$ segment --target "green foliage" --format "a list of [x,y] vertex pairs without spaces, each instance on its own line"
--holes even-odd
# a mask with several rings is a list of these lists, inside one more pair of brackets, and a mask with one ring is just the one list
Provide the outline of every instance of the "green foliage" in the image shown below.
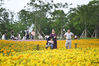
[[[30,10],[26,11],[28,10],[21,10],[19,13],[19,17],[21,22],[24,22],[22,23],[28,26],[32,25],[33,23],[34,25],[34,30],[35,32],[39,31],[40,34],[44,36],[44,35],[49,34],[51,33],[51,29],[54,28],[55,28],[57,35],[59,31],[60,33],[60,31],[63,27],[65,23],[66,19],[66,14],[62,11],[64,10],[55,10],[58,8],[66,8],[68,7],[65,7],[69,5],[66,3],[64,4],[60,3],[54,4],[53,1],[49,2],[44,2],[40,0],[31,0],[30,4],[29,2],[28,4],[28,8],[26,9],[30,8]],[[51,10],[53,9],[55,9],[53,13]],[[50,17],[48,19],[48,16],[52,16]],[[37,2],[39,3],[36,3]],[[32,8],[34,9],[31,9]]]
[[66,23],[67,22],[66,15],[63,10],[55,10],[52,14],[52,19],[53,17],[52,21],[52,25],[51,23],[52,28],[54,28],[55,29],[57,34],[60,34],[61,32],[61,30],[63,30]]
[[98,22],[99,6],[99,1],[91,1],[91,3],[90,1],[88,5],[83,5],[79,6],[76,8],[72,9],[69,13],[68,17],[69,21],[69,25],[68,25],[70,29],[71,27],[71,31],[72,29],[74,33],[78,35],[82,35],[81,34],[84,29],[88,29],[91,33],[91,35],[96,28],[96,26]]
[[[64,28],[65,29],[67,30],[69,27],[72,31],[72,32],[79,36],[80,36],[84,29],[88,29],[90,32],[92,34],[94,30],[95,30],[98,23],[96,22],[98,22],[99,10],[99,1],[95,0],[89,2],[89,4],[85,5],[81,5],[76,7],[78,8],[71,8],[71,9],[67,14],[63,12],[65,11],[58,9],[61,8],[68,8],[69,5],[66,3],[64,4],[60,3],[56,3],[56,5],[53,1],[53,0],[46,2],[45,2],[41,0],[31,0],[30,3],[27,4],[27,8],[26,9],[22,9],[18,14],[19,19],[18,21],[14,21],[13,18],[14,18],[14,14],[6,9],[0,6],[0,32],[2,33],[6,33],[4,32],[8,33],[8,36],[10,36],[12,29],[17,37],[17,33],[19,33],[23,32],[23,31],[28,29],[30,26],[34,24],[34,27],[33,28],[36,33],[38,32],[43,36],[44,36],[51,33],[51,29],[53,29],[54,28],[58,36],[60,35]],[[1,0],[0,2],[1,4]],[[10,17],[12,18],[9,18]]]

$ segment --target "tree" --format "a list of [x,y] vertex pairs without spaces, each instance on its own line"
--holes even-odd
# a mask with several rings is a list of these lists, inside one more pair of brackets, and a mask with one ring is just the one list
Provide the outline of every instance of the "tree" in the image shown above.
[[[54,28],[53,26],[56,26],[56,24],[53,24],[53,20],[56,20],[56,22],[59,21],[59,23],[61,23],[61,26],[58,26],[59,24],[57,24],[57,28],[59,27],[60,28],[61,27],[61,30],[62,30],[62,23],[64,23],[62,22],[62,23],[60,21],[64,21],[65,18],[65,13],[62,10],[59,11],[57,9],[59,8],[67,8],[68,4],[66,3],[65,4],[62,4],[62,3],[57,3],[57,4],[55,4],[53,3],[53,0],[50,1],[50,2],[45,2],[41,0],[31,0],[31,2],[30,3],[28,3],[28,6],[27,9],[24,10],[22,10],[19,12],[19,16],[20,18],[19,19],[20,19],[20,22],[23,22],[25,24],[26,21],[30,25],[34,24],[34,29],[36,33],[38,31],[42,36],[45,36],[46,34],[50,34],[52,28]],[[60,16],[60,21],[59,21],[58,17],[57,17],[53,19],[54,16],[53,16],[55,12],[58,12],[55,14],[57,16],[57,13],[58,13],[58,16]],[[58,33],[59,29],[56,29],[56,31]],[[55,12],[52,12],[53,9]],[[27,10],[27,9],[29,9]],[[64,16],[62,17],[62,16]],[[59,33],[59,34],[61,34]],[[52,16],[51,16],[52,15]],[[27,25],[27,24],[26,24]],[[53,24],[53,25],[52,25]]]
[[66,15],[63,10],[55,10],[52,14],[52,25],[51,23],[53,29],[54,28],[55,29],[57,34],[58,34],[59,37],[60,35],[60,40],[63,36],[63,30],[66,23],[67,22]]
[[[82,30],[87,29],[88,30],[90,34],[92,34],[96,27],[98,20],[97,14],[99,13],[98,9],[99,9],[98,3],[99,3],[98,1],[91,1],[91,3],[90,1],[88,5],[83,5],[76,7],[78,8],[71,9],[68,16],[69,22],[69,26],[70,28],[74,30],[74,32],[78,32],[76,33],[77,35],[78,33],[79,37],[82,32]],[[70,27],[71,25],[73,28]],[[87,34],[86,33],[86,35],[87,35]],[[89,35],[89,34],[88,33],[88,35]]]
[[14,13],[2,7],[1,3],[3,4],[3,2],[1,2],[3,0],[0,1],[0,32],[1,34],[6,33],[7,33],[7,37],[9,38],[11,34],[11,31],[14,30],[15,31],[15,35],[17,35],[18,31],[16,31],[20,29],[18,28],[17,28],[19,24],[18,24],[13,20],[14,18]]

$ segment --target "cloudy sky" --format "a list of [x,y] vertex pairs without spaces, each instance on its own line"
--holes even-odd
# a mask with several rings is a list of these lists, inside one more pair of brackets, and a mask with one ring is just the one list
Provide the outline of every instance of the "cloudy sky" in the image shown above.
[[[5,3],[3,6],[4,7],[10,10],[10,11],[17,12],[18,12],[22,9],[24,9],[24,5],[25,7],[27,3],[31,1],[29,0],[5,0],[4,4]],[[64,3],[67,2],[68,4],[72,4],[70,3],[74,4],[70,7],[76,7],[78,5],[89,4],[87,3],[91,0],[54,0],[55,3],[59,3],[60,2]],[[50,0],[47,0],[48,1]],[[46,0],[45,0],[45,1],[46,1]]]

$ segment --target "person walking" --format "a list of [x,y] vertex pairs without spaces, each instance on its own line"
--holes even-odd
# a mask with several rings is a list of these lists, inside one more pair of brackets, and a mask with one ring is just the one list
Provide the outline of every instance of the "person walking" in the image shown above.
[[74,34],[69,30],[71,29],[68,29],[66,33],[64,35],[66,38],[66,42],[65,45],[67,50],[69,46],[69,50],[71,48],[71,44],[72,40],[71,41],[73,35],[74,37]]

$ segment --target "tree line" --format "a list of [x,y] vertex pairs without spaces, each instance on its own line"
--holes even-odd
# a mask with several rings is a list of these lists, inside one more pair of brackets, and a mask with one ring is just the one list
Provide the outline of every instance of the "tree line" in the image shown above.
[[1,0],[0,3],[1,4],[0,7],[0,30],[1,34],[5,33],[6,32],[9,38],[12,30],[16,36],[18,34],[16,33],[21,33],[22,36],[23,34],[23,32],[31,27],[31,25],[35,25],[33,26],[33,30],[37,33],[40,33],[42,36],[49,35],[51,31],[51,29],[53,29],[54,28],[56,32],[57,36],[62,37],[64,33],[67,29],[71,29],[71,31],[75,34],[79,36],[84,35],[86,37],[92,37],[92,35],[97,37],[98,39],[99,35],[98,36],[99,32],[99,26],[98,28],[99,24],[99,1],[95,0],[91,1],[86,5],[79,5],[75,8],[70,8],[70,10],[66,13],[61,9],[66,9],[70,6],[72,5],[67,3],[62,4],[64,3],[56,3],[56,4],[51,0],[47,2],[45,2],[41,0],[30,0],[30,1],[25,7],[25,8],[18,12],[18,19],[16,22],[14,19],[14,13],[10,11],[5,8],[2,7],[3,3],[3,0]]

